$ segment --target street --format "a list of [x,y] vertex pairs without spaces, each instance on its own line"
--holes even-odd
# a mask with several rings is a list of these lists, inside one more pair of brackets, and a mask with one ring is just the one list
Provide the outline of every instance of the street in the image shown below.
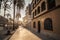
[[42,39],[38,37],[34,34],[28,30],[20,26],[17,30],[12,36],[9,40],[42,40]]
[[0,0],[0,40],[60,40],[60,0]]

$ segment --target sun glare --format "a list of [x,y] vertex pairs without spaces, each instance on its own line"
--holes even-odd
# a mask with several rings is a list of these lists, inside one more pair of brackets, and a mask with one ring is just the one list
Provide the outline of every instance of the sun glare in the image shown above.
[[21,18],[19,18],[19,21],[23,21],[23,19]]

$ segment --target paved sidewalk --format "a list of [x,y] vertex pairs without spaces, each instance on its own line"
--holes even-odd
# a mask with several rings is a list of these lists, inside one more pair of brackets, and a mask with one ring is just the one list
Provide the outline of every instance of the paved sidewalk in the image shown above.
[[34,34],[25,28],[21,27],[20,26],[14,34],[9,40],[42,40],[42,39],[38,37]]

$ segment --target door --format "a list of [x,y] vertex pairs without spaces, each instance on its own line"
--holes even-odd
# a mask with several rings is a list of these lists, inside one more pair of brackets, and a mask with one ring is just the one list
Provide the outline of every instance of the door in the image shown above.
[[38,33],[40,33],[40,29],[41,25],[40,26],[40,21],[38,21]]

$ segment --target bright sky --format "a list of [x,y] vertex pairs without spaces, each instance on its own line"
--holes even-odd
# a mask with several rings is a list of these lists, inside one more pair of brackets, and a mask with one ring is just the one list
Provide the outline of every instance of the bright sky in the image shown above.
[[[22,20],[22,19],[25,15],[26,6],[30,3],[31,3],[31,0],[25,0],[25,5],[24,9],[21,10],[21,16],[20,20]],[[12,15],[11,17],[13,17],[13,12],[13,8],[10,9],[12,10],[6,9],[10,11],[9,12],[7,11],[6,10],[6,14],[9,13]],[[0,15],[4,16],[4,11],[3,7],[2,7]],[[11,7],[13,7],[12,5]],[[2,6],[3,6],[3,5],[2,4]]]
[[21,16],[20,20],[22,20],[22,19],[25,15],[25,11],[26,7],[30,2],[31,4],[31,0],[25,0],[25,4],[26,4],[24,9],[21,10]]

